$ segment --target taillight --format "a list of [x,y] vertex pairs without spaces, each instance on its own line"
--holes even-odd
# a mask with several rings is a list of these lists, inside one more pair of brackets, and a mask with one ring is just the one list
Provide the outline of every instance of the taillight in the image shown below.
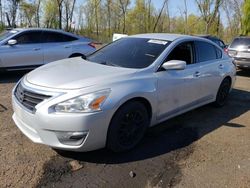
[[228,48],[224,48],[225,53],[229,54],[228,53]]
[[90,47],[91,45],[91,47],[96,49],[95,43],[93,42],[92,42],[88,44]]

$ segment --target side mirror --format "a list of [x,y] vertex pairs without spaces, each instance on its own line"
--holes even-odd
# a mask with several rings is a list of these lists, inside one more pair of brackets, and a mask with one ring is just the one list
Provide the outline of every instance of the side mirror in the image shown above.
[[164,64],[163,62],[162,68],[164,68],[166,70],[184,70],[186,67],[186,63],[185,61],[177,60],[172,60],[165,62]]
[[12,39],[7,42],[9,46],[10,45],[11,46],[17,44],[17,40],[13,39]]

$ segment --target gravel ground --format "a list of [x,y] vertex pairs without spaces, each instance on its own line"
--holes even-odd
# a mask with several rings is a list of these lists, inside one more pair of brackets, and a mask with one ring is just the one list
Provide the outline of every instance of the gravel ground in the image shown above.
[[16,81],[22,77],[25,72],[0,73],[0,169],[0,187],[143,187],[147,188],[154,187],[235,187],[250,187],[250,71],[238,72],[236,85],[230,96],[228,104],[222,108],[215,108],[211,105],[205,106],[182,115],[165,122],[149,130],[147,134],[139,146],[130,152],[119,154],[112,153],[104,149],[97,151],[85,153],[61,152],[55,151],[43,145],[34,144],[23,135],[16,127],[11,118],[13,112],[11,105],[11,91]]

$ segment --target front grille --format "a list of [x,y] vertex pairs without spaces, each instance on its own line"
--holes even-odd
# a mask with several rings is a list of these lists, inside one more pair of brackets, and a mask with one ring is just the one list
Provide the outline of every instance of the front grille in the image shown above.
[[19,83],[14,92],[14,94],[16,98],[19,102],[20,103],[26,108],[30,111],[34,113],[35,111],[35,106],[37,105],[46,99],[50,98],[51,96],[41,94],[37,93],[34,92],[26,89]]

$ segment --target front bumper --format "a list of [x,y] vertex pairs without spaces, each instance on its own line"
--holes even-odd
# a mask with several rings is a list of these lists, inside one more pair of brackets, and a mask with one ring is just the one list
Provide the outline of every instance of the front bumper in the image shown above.
[[[14,112],[13,119],[18,128],[31,140],[36,143],[44,144],[54,148],[65,150],[78,151],[89,151],[99,149],[105,147],[108,128],[110,121],[112,117],[112,112],[108,111],[104,111],[96,113],[87,113],[73,114],[75,113],[63,114],[49,113],[48,108],[38,108],[35,113],[31,113],[23,108],[16,99],[14,95],[12,95],[12,103]],[[58,132],[62,133],[75,132],[82,132],[86,134],[82,141],[79,145],[70,145],[60,142],[58,136]]]

